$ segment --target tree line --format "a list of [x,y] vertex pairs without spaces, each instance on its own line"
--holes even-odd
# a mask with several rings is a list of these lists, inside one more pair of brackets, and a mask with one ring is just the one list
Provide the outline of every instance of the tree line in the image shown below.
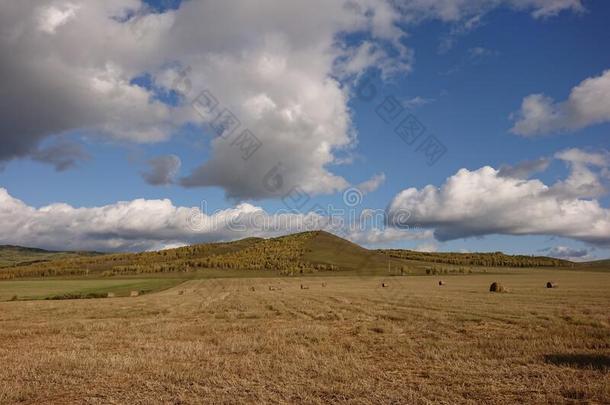
[[377,250],[391,257],[401,259],[445,264],[478,266],[491,267],[561,267],[572,266],[573,262],[542,256],[508,255],[501,252],[485,253],[422,252],[398,249]]

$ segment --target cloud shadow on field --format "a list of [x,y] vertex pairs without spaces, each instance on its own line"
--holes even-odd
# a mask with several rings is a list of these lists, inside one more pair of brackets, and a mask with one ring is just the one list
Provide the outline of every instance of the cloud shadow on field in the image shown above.
[[606,371],[610,371],[610,356],[594,354],[549,354],[544,356],[545,362],[559,366],[565,366],[582,369],[592,369]]

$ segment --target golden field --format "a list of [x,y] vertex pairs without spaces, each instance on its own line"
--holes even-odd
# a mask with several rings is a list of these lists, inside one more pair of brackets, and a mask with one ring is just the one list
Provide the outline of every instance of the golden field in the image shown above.
[[[360,276],[251,278],[192,280],[160,292],[137,297],[80,300],[0,302],[0,403],[332,403],[488,403],[610,403],[610,273],[551,270],[515,270],[508,274],[481,274],[444,276],[445,286],[438,286],[439,276],[365,277]],[[500,281],[510,292],[501,294],[487,292],[492,281]],[[549,279],[558,283],[558,289],[543,288]]]

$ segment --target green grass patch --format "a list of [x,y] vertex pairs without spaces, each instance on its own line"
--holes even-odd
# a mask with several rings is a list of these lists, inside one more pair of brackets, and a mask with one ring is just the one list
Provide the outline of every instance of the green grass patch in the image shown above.
[[170,288],[182,282],[182,278],[162,278],[106,279],[75,279],[71,280],[61,279],[52,279],[17,281],[0,281],[0,301],[23,300],[58,299],[99,298],[106,297],[108,293],[114,293],[116,297],[128,296],[132,290],[142,293],[154,292]]

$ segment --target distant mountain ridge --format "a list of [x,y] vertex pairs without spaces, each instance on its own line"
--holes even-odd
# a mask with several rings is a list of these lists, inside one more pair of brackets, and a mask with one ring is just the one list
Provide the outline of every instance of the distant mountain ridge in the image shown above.
[[93,252],[54,251],[38,248],[27,247],[12,245],[0,245],[0,268],[21,265],[31,264],[75,257],[100,255],[103,253]]
[[[0,279],[27,277],[100,275],[106,277],[153,273],[191,272],[207,269],[269,271],[284,275],[294,275],[337,271],[392,275],[431,273],[444,274],[469,272],[473,267],[480,268],[502,267],[509,268],[536,267],[559,268],[582,268],[588,265],[543,256],[507,255],[500,252],[488,253],[429,253],[398,249],[370,250],[325,231],[311,231],[267,239],[257,238],[248,238],[231,242],[201,244],[154,252],[110,254],[67,252],[52,252],[36,249],[14,247],[6,248],[4,253],[12,249],[21,253],[21,263],[14,259],[12,267],[0,268]],[[592,266],[605,270],[606,263],[600,262]]]
[[466,253],[444,252],[423,252],[399,249],[387,249],[379,251],[392,257],[412,260],[446,264],[476,266],[499,267],[552,267],[575,266],[573,262],[566,260],[543,256],[513,255],[508,255],[501,252],[496,252],[482,253],[478,252]]

